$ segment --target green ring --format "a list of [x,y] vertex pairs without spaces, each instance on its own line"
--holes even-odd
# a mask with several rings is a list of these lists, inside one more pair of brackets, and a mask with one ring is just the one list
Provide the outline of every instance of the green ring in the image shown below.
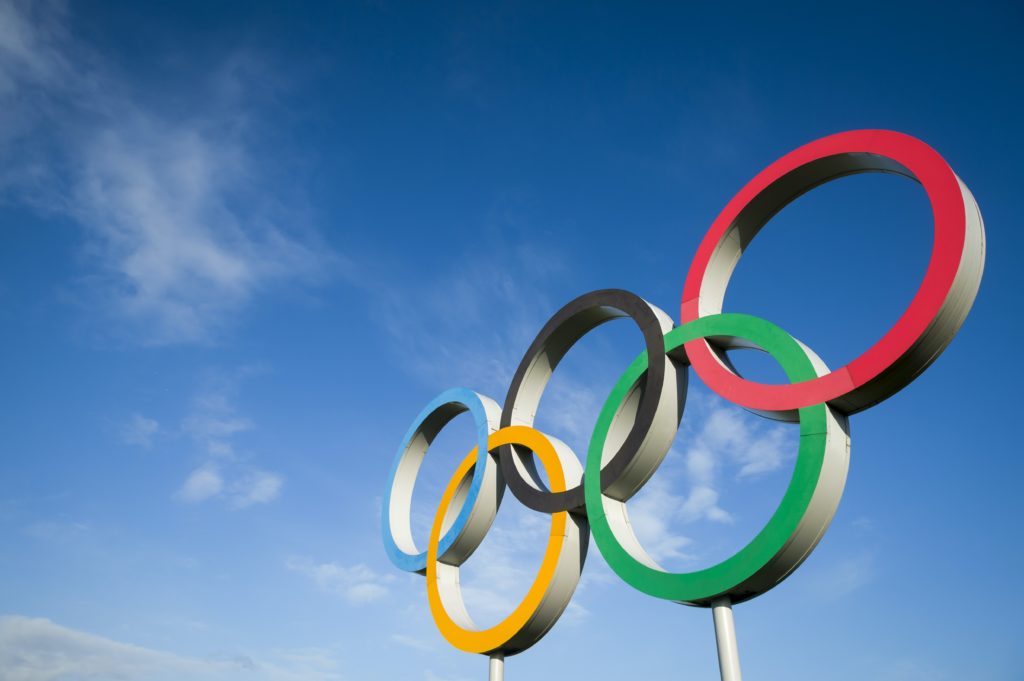
[[[630,390],[646,371],[648,355],[644,352],[634,360],[617,382],[601,411],[589,445],[584,478],[587,515],[596,544],[609,565],[618,576],[638,590],[655,597],[689,604],[706,605],[716,598],[729,595],[734,602],[751,598],[782,580],[792,567],[768,585],[752,590],[749,584],[786,547],[809,507],[821,474],[826,449],[827,417],[825,404],[799,408],[800,436],[799,451],[791,480],[779,506],[763,529],[745,546],[730,557],[711,567],[689,573],[671,573],[654,568],[638,561],[622,546],[606,519],[600,484],[601,458],[608,432]],[[739,337],[755,343],[777,360],[792,383],[816,378],[815,369],[800,344],[782,329],[758,317],[736,314],[718,314],[699,318],[674,329],[665,335],[665,353],[676,351],[691,340],[715,336]]]

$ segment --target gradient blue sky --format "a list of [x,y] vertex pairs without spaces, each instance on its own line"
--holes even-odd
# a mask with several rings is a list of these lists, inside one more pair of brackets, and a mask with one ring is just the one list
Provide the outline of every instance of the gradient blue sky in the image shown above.
[[[0,678],[12,680],[298,679],[455,681],[483,678],[486,661],[450,649],[430,623],[422,578],[394,570],[379,544],[379,505],[394,449],[419,408],[444,388],[461,385],[501,399],[522,353],[549,315],[578,294],[606,286],[630,289],[676,316],[685,271],[704,231],[732,195],[766,164],[801,144],[829,133],[873,126],[908,132],[936,147],[973,191],[986,220],[989,254],[979,299],[956,341],[918,382],[880,406],[853,418],[851,472],[840,511],[817,552],[785,584],[736,610],[742,663],[750,679],[1003,680],[1024,678],[1019,581],[1022,561],[1018,386],[1023,378],[1011,342],[1020,334],[1022,9],[1014,3],[862,3],[702,7],[662,4],[448,4],[441,8],[377,2],[294,7],[261,3],[29,3],[0,0],[0,381]],[[895,321],[918,284],[931,246],[929,207],[919,186],[893,176],[856,176],[813,191],[776,216],[743,257],[725,308],[767,317],[809,344],[832,366],[851,360]],[[709,564],[748,540],[775,506],[792,462],[793,431],[730,407],[694,381],[681,433],[662,470],[630,506],[650,551],[678,570]],[[508,663],[508,678],[717,679],[710,614],[643,596],[617,580],[594,549],[569,612],[539,645]],[[542,404],[539,424],[582,451],[605,393],[641,345],[635,330],[617,323],[599,329],[570,354]],[[544,544],[545,520],[507,500],[492,533],[464,571],[471,611],[495,622],[525,590]],[[422,534],[452,467],[471,445],[470,426],[457,418],[429,456],[414,501],[414,526]],[[743,367],[770,379],[770,361],[748,356]]]

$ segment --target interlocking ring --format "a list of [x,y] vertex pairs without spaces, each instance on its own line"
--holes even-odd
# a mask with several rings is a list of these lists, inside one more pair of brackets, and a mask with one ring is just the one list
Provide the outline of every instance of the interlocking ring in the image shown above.
[[[659,463],[665,452],[658,453],[659,436],[673,435],[678,422],[679,402],[675,378],[675,367],[661,352],[664,334],[672,328],[672,321],[664,312],[631,293],[620,290],[599,290],[576,298],[556,313],[542,329],[527,351],[512,380],[501,416],[501,426],[506,427],[514,424],[532,426],[537,408],[547,383],[558,364],[571,347],[590,330],[615,318],[630,317],[642,332],[651,361],[645,391],[641,397],[635,421],[625,439],[600,473],[605,488],[612,490],[618,486],[634,484],[639,461],[654,457]],[[580,484],[561,492],[546,491],[533,465],[534,459],[509,445],[502,449],[500,460],[507,484],[517,498],[529,508],[548,513],[579,509],[584,505],[584,491]]]
[[[798,453],[790,483],[777,510],[755,538],[733,556],[713,566],[691,573],[670,573],[661,568],[644,550],[630,527],[625,501],[616,499],[599,489],[597,471],[635,415],[636,394],[640,391],[647,368],[647,356],[639,356],[617,382],[600,413],[588,451],[585,476],[586,506],[595,541],[610,567],[627,583],[652,596],[689,604],[707,605],[726,595],[733,604],[763,593],[784,579],[811,553],[832,520],[846,481],[850,441],[846,417],[823,403],[799,409],[800,436]],[[713,337],[725,347],[756,347],[767,352],[779,362],[790,381],[810,380],[828,369],[805,347],[775,325],[750,315],[720,314],[697,319],[674,329],[665,336],[665,352],[676,351],[689,341]],[[640,490],[639,486],[626,492],[631,496]]]
[[[762,171],[727,204],[699,246],[684,287],[678,328],[660,309],[624,290],[600,290],[575,298],[551,318],[528,349],[513,378],[504,407],[467,389],[448,390],[433,400],[414,421],[396,454],[384,503],[383,536],[388,555],[399,568],[426,574],[431,613],[444,637],[456,647],[470,652],[515,654],[529,647],[547,632],[567,606],[580,577],[590,531],[611,568],[632,587],[659,598],[705,607],[725,597],[733,603],[753,598],[780,583],[806,559],[830,524],[845,485],[850,443],[847,415],[869,408],[903,388],[934,361],[959,330],[977,294],[984,263],[985,242],[982,218],[971,193],[935,151],[917,139],[891,131],[863,130],[828,136],[791,152]],[[932,206],[936,237],[926,276],[904,314],[881,340],[847,365],[832,371],[807,347],[776,326],[753,316],[720,312],[726,286],[743,249],[771,217],[798,196],[823,183],[848,174],[873,171],[902,174],[923,184]],[[648,555],[630,528],[626,503],[653,476],[675,439],[685,402],[687,374],[690,364],[712,391],[725,399],[766,416],[799,422],[799,446],[792,477],[776,511],[757,535],[734,555],[708,568],[688,573],[668,573]],[[576,342],[593,328],[615,317],[631,317],[643,335],[646,348],[623,373],[604,404],[591,437],[584,469],[567,445],[532,428],[541,396],[556,366]],[[506,484],[523,505],[552,515],[552,528],[542,565],[525,599],[496,627],[478,630],[464,607],[458,582],[459,568],[481,543],[495,516]],[[476,426],[476,443],[448,484],[432,526],[427,551],[419,551],[412,537],[409,515],[413,484],[430,442],[456,413],[470,411]],[[734,373],[723,352],[737,348],[759,348],[772,356],[786,373],[789,384],[769,385],[746,380]],[[545,488],[535,464],[539,459],[550,483]]]
[[895,394],[929,366],[952,340],[969,312],[979,287],[984,263],[985,242],[983,221],[973,195],[938,153],[922,141],[904,134],[883,130],[863,130],[837,134],[812,142],[782,157],[751,180],[729,203],[713,223],[697,251],[685,281],[680,314],[681,323],[720,312],[729,279],[744,249],[769,219],[796,198],[819,185],[846,175],[867,172],[884,172],[902,175],[919,182],[924,188],[933,210],[934,240],[932,253],[923,281],[901,318],[876,344],[842,368],[809,380],[779,385],[755,383],[734,375],[703,338],[689,342],[685,350],[697,374],[716,394],[745,407],[790,417],[794,408],[827,402],[848,414],[859,412]]
[[468,411],[473,418],[476,431],[476,464],[470,485],[464,492],[465,500],[458,515],[438,542],[437,555],[444,559],[452,557],[468,557],[481,543],[494,518],[504,490],[498,467],[488,454],[488,438],[497,428],[500,410],[495,402],[470,390],[457,388],[445,391],[429,403],[416,418],[403,439],[389,475],[389,482],[383,502],[384,516],[382,524],[383,543],[390,559],[398,567],[407,571],[425,573],[427,566],[427,551],[419,551],[414,541],[410,524],[413,487],[429,445],[445,425],[461,413]]
[[[477,629],[463,603],[458,570],[464,559],[441,561],[437,554],[441,530],[453,517],[470,475],[477,464],[477,452],[473,451],[461,462],[444,493],[431,529],[427,566],[428,599],[433,617],[443,636],[454,646],[464,651],[488,654],[497,651],[510,655],[524,650],[540,639],[554,624],[567,606],[579,580],[586,554],[589,528],[585,517],[562,511],[551,514],[551,527],[547,547],[537,576],[519,606],[499,624],[483,630]],[[510,426],[493,433],[488,442],[489,449],[514,444],[528,448],[539,459],[547,474],[554,492],[564,490],[568,484],[579,484],[583,472],[575,456],[564,443],[546,437],[534,429],[522,426]]]

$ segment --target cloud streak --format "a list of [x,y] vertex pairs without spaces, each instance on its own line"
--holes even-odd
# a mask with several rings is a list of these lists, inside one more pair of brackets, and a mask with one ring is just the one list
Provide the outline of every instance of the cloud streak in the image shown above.
[[236,451],[234,437],[256,428],[252,420],[238,413],[233,400],[240,379],[253,371],[245,368],[233,373],[217,373],[211,376],[204,387],[193,400],[191,410],[182,421],[180,432],[190,438],[199,449],[203,462],[192,470],[174,496],[183,503],[198,504],[217,498],[224,498],[230,508],[237,510],[272,502],[279,496],[285,479],[279,474],[251,466]]
[[875,578],[877,570],[874,552],[864,550],[819,567],[812,580],[808,582],[808,588],[815,596],[830,601],[839,600],[846,597],[865,586]]
[[177,493],[177,498],[186,503],[195,504],[205,501],[220,494],[224,487],[223,479],[217,466],[213,464],[206,464],[193,470]]
[[338,681],[342,678],[337,672],[337,662],[328,651],[319,650],[279,651],[256,658],[243,654],[205,659],[180,655],[117,641],[59,625],[48,619],[17,616],[0,616],[0,665],[5,681],[60,681],[66,679],[120,679],[124,681],[170,681],[185,678],[196,681],[296,681],[300,679],[314,681]]
[[153,439],[160,431],[159,422],[153,419],[147,418],[137,414],[133,414],[129,421],[122,426],[120,434],[123,442],[133,445],[148,449],[152,446]]
[[504,395],[521,356],[543,324],[543,312],[556,310],[543,292],[543,283],[564,268],[557,258],[539,253],[525,243],[497,249],[506,253],[504,267],[495,267],[472,254],[463,254],[458,268],[429,279],[422,277],[406,285],[393,283],[388,287],[374,292],[378,300],[374,313],[392,340],[397,355],[411,373],[428,383],[443,386],[462,385],[499,398]]
[[677,559],[685,564],[697,561],[701,550],[692,539],[681,532],[686,526],[704,522],[719,526],[735,524],[738,511],[724,509],[723,502],[735,486],[750,483],[783,467],[794,455],[793,441],[797,432],[788,426],[764,422],[725,402],[719,397],[696,390],[690,390],[686,407],[687,413],[676,446],[668,453],[659,470],[629,504],[630,520],[638,538],[651,557],[658,561]]
[[245,97],[257,68],[251,55],[235,54],[214,68],[184,112],[130,83],[116,68],[74,36],[66,13],[51,3],[0,2],[0,149],[5,154],[5,170],[0,173],[0,191],[37,208],[41,213],[68,216],[87,230],[87,259],[96,266],[94,273],[79,282],[88,292],[87,300],[137,340],[150,344],[211,342],[260,290],[284,281],[316,282],[340,261],[301,223],[301,211],[288,207],[281,193],[272,190],[288,173],[256,170],[276,165],[256,145],[257,110]]
[[738,465],[737,478],[751,477],[777,470],[789,456],[786,439],[790,431],[779,425],[768,425],[750,426],[741,409],[720,405],[707,410],[704,416],[703,425],[689,456],[696,456],[700,449],[715,451]]
[[362,604],[380,600],[389,594],[390,590],[389,586],[395,579],[394,575],[377,573],[363,563],[347,566],[333,563],[318,563],[308,557],[300,556],[292,556],[286,560],[286,568],[303,575],[312,580],[320,589],[340,596],[350,603]]

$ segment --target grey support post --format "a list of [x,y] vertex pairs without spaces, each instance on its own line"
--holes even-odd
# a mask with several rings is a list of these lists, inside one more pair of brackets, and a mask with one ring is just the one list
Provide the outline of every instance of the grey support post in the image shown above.
[[741,676],[735,627],[730,599],[726,596],[713,602],[712,611],[716,636],[718,656],[722,681],[741,681]]

